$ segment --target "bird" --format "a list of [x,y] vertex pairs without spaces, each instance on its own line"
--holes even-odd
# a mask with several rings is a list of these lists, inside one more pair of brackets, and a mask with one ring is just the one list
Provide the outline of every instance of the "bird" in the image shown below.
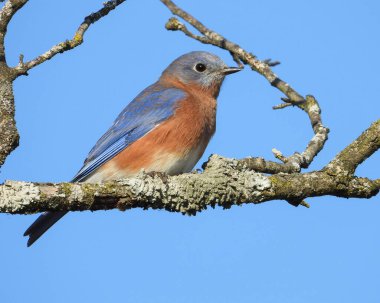
[[[241,67],[228,67],[217,55],[204,51],[193,51],[177,58],[163,71],[158,81],[144,89],[122,110],[106,133],[101,137],[90,151],[82,167],[70,182],[79,182],[96,183],[136,176],[142,169],[146,172],[158,172],[173,175],[190,172],[203,154],[216,129],[216,118],[217,98],[226,75],[240,71]],[[52,226],[65,215],[68,211],[48,211],[39,216],[25,232],[23,236],[28,236],[27,247],[31,246],[39,238]]]

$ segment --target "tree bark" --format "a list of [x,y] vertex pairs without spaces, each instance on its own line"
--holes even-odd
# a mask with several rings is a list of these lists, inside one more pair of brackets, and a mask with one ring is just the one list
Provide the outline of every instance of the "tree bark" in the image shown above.
[[1,62],[0,65],[0,167],[4,164],[6,157],[18,146],[19,142],[19,136],[18,131],[16,126],[15,115],[15,110],[13,88],[14,73],[6,66],[5,62]]
[[[184,214],[193,215],[205,209],[209,206],[213,207],[217,205],[225,208],[246,203],[260,203],[273,200],[285,200],[294,205],[299,205],[304,198],[328,195],[349,198],[369,198],[377,194],[380,189],[380,179],[374,181],[369,179],[356,177],[350,174],[335,174],[339,169],[336,163],[340,163],[339,155],[323,170],[307,173],[300,173],[267,175],[253,171],[241,164],[239,160],[223,158],[214,154],[204,166],[204,173],[193,173],[176,176],[169,176],[160,173],[148,174],[143,172],[137,177],[102,184],[74,183],[37,183],[10,181],[0,186],[0,212],[16,214],[27,214],[46,211],[68,210],[72,211],[118,209],[123,210],[134,208],[153,209],[162,209],[173,212],[180,212]],[[369,134],[376,136],[376,132],[380,132],[380,119],[370,127],[360,138]],[[362,146],[364,148],[366,142],[359,142]],[[350,145],[344,150],[349,153]]]
[[327,195],[349,198],[369,198],[377,194],[380,188],[380,182],[358,177],[350,178],[336,178],[325,172],[315,172],[304,174],[280,174],[272,176],[268,176],[251,171],[237,172],[233,162],[223,160],[215,156],[214,162],[220,161],[213,168],[202,174],[185,174],[178,176],[151,175],[142,173],[137,177],[103,184],[43,183],[36,183],[13,181],[9,181],[0,186],[0,212],[15,214],[30,214],[39,212],[64,210],[71,211],[120,209],[124,210],[133,208],[154,209],[159,209],[191,215],[210,207],[220,206],[227,209],[234,205],[249,203],[255,204],[275,200],[286,200],[290,203],[296,205],[306,197],[313,197]]

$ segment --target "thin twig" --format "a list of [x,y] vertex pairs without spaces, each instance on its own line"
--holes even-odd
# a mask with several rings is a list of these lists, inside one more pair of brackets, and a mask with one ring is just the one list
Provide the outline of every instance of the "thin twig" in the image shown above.
[[278,65],[281,64],[280,61],[272,61],[272,59],[268,58],[270,59],[266,59],[262,61],[267,64],[269,65],[267,66],[273,67]]
[[[271,70],[271,66],[277,65],[278,62],[272,62],[268,59],[262,61],[256,58],[253,54],[246,51],[237,44],[228,40],[223,36],[208,28],[195,18],[180,8],[170,0],[161,0],[162,3],[167,6],[172,13],[186,21],[204,36],[195,35],[188,30],[184,24],[174,17],[171,18],[166,25],[167,29],[181,31],[188,36],[203,43],[210,44],[229,51],[233,58],[239,65],[242,63],[249,65],[252,69],[266,78],[272,86],[278,89],[286,95],[286,99],[282,100],[287,104],[297,106],[308,114],[314,133],[313,137],[308,144],[304,152],[300,153],[295,153],[286,159],[286,164],[283,164],[283,171],[288,172],[290,166],[296,173],[302,168],[307,168],[311,163],[316,155],[320,152],[328,138],[328,129],[322,124],[320,107],[316,99],[311,96],[304,97],[292,88],[289,84],[282,80]],[[290,105],[277,105],[273,109],[281,109]],[[259,170],[263,165],[258,165]]]
[[124,0],[112,0],[104,3],[102,8],[96,12],[91,14],[87,16],[78,28],[71,40],[67,40],[58,44],[54,46],[43,54],[30,61],[24,63],[20,62],[14,69],[17,73],[17,75],[24,75],[27,71],[44,62],[51,59],[56,55],[72,49],[82,44],[84,35],[90,26],[92,24],[108,14],[111,11],[115,9],[119,5],[126,1]]
[[293,104],[289,103],[283,103],[276,105],[272,107],[273,110],[277,110],[285,108],[291,106],[293,106]]
[[24,63],[24,57],[21,53],[19,57],[19,62],[17,66],[13,68],[9,67],[6,63],[6,58],[5,54],[4,41],[8,25],[12,18],[29,0],[8,0],[0,10],[0,118],[0,166],[2,166],[8,155],[19,145],[19,136],[15,119],[15,110],[13,88],[13,82],[19,75],[27,75],[27,71],[53,57],[57,54],[61,53],[80,45],[83,41],[83,36],[90,25],[106,15],[125,0],[117,0],[109,1],[103,4],[103,8],[96,12],[86,17],[76,32],[73,39],[60,43],[42,55],[28,62]]
[[[293,101],[299,101],[303,99],[303,97],[293,89],[290,85],[283,81],[275,74],[273,72],[268,64],[263,61],[257,59],[253,54],[246,51],[237,44],[228,40],[221,35],[209,29],[199,21],[176,5],[170,0],[161,0],[162,3],[166,5],[173,14],[181,18],[190,24],[207,38],[211,41],[207,44],[211,44],[236,54],[243,63],[250,65],[252,69],[264,76],[270,83],[272,85],[281,91]],[[176,30],[183,31],[183,26],[179,26],[176,28],[171,28],[171,30]]]

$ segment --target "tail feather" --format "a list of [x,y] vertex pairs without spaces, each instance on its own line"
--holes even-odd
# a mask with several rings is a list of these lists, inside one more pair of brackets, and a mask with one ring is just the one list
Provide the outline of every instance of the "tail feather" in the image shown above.
[[64,216],[67,212],[68,211],[61,211],[57,212],[46,212],[39,216],[35,222],[25,231],[24,236],[29,236],[29,238],[27,244],[28,248],[30,246],[38,239],[53,225]]

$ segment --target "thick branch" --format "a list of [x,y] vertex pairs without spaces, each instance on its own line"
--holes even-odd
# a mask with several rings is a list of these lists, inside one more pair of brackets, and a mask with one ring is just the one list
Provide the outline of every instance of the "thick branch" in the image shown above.
[[332,174],[347,174],[351,175],[354,174],[357,167],[380,148],[380,119],[375,122],[354,141],[335,157],[336,158],[326,166],[325,170]]
[[56,55],[72,49],[82,44],[84,35],[90,26],[92,24],[108,14],[111,11],[115,9],[119,5],[126,1],[124,0],[113,0],[104,3],[102,8],[98,11],[87,16],[78,28],[75,33],[73,38],[60,43],[54,46],[43,54],[30,61],[24,63],[22,59],[23,57],[21,54],[20,58],[20,62],[14,69],[17,73],[17,75],[22,75],[27,73],[27,71],[44,62],[51,59]]
[[104,184],[79,184],[65,183],[57,184],[45,183],[41,184],[35,183],[9,181],[0,186],[0,212],[26,214],[45,211],[71,210],[69,211],[110,209],[117,208],[123,210],[132,208],[159,209],[193,215],[205,209],[209,206],[213,207],[217,205],[225,208],[246,203],[259,203],[271,200],[283,199],[289,201],[300,201],[306,197],[329,195],[344,197],[368,198],[377,194],[380,188],[377,182],[362,178],[347,178],[345,183],[324,172],[315,172],[304,174],[280,174],[268,176],[248,170],[242,171],[237,170],[237,161],[213,156],[210,160],[204,173],[198,174],[185,174],[173,177],[160,174],[151,175],[142,173],[137,177]]
[[255,172],[244,166],[244,160],[227,159],[214,154],[204,166],[204,172],[171,176],[158,173],[154,174],[148,174],[142,173],[136,177],[104,184],[72,183],[33,183],[9,181],[0,186],[0,212],[26,214],[37,212],[67,210],[74,211],[85,210],[145,208],[160,209],[192,215],[205,209],[209,206],[213,207],[217,205],[225,208],[246,203],[260,203],[272,200],[285,200],[294,205],[298,205],[304,198],[328,195],[349,198],[369,198],[377,194],[380,189],[380,179],[374,180],[356,177],[339,167],[347,165],[346,156],[354,152],[355,156],[349,162],[349,167],[356,167],[380,147],[379,133],[380,119],[374,123],[343,151],[323,170],[306,173],[275,174],[270,176]]
[[18,146],[19,142],[19,136],[18,131],[16,126],[15,115],[15,110],[13,88],[13,75],[11,70],[5,64],[0,64],[0,167],[4,164],[6,157]]
[[[322,149],[328,138],[328,134],[329,130],[322,124],[320,107],[316,99],[311,96],[304,97],[295,90],[287,83],[279,78],[271,69],[272,64],[267,60],[262,61],[256,58],[253,54],[246,51],[237,44],[228,40],[223,36],[208,28],[195,18],[177,6],[170,0],[161,0],[169,9],[173,14],[181,18],[190,24],[204,36],[194,35],[185,25],[175,18],[170,18],[166,25],[166,29],[175,31],[179,30],[189,37],[206,44],[210,44],[229,51],[236,62],[241,66],[241,62],[250,66],[254,70],[266,78],[270,84],[284,93],[288,98],[281,98],[286,104],[290,104],[298,107],[307,113],[314,132],[314,135],[308,144],[304,152],[300,153],[295,153],[291,156],[286,158],[279,153],[275,153],[284,163],[276,163],[257,158],[253,162],[251,158],[246,162],[253,169],[261,171],[266,168],[268,173],[281,172],[289,173],[290,172],[299,172],[302,168],[306,168],[310,165],[314,158]],[[283,105],[274,107],[277,109],[287,107]]]
[[19,136],[16,125],[15,117],[15,111],[13,89],[13,84],[14,74],[11,69],[7,66],[5,52],[4,41],[8,25],[15,13],[26,4],[27,0],[9,0],[4,5],[0,11],[0,167],[4,164],[6,157],[19,145]]

